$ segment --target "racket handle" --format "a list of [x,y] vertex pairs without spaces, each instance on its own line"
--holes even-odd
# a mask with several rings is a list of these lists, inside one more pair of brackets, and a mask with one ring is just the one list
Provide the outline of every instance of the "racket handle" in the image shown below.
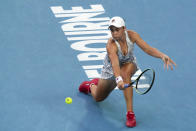
[[128,84],[124,84],[124,88],[127,88],[131,85]]

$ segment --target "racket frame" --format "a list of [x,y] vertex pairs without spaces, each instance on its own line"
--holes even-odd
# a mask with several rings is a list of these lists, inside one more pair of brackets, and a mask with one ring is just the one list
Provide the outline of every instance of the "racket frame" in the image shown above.
[[[131,86],[136,82],[136,84],[135,88],[137,93],[143,95],[150,91],[154,82],[155,78],[155,71],[153,69],[149,68],[147,69],[146,69],[138,76],[136,80],[135,80],[129,84],[125,84],[125,88],[127,88]],[[150,70],[153,72],[153,78],[149,88],[144,92],[140,92],[137,87],[137,85],[140,83],[138,83],[141,76],[147,71]]]
[[[147,68],[149,69],[144,70],[138,77],[135,81],[134,84],[136,81],[136,87],[135,85],[136,91],[136,92],[142,95],[143,95],[149,92],[151,89],[155,79],[155,71],[153,69]],[[151,70],[153,74],[153,77],[151,78],[153,78],[151,83],[148,89],[144,92],[140,92],[137,87],[138,83],[139,85],[139,80],[142,75],[149,70]]]

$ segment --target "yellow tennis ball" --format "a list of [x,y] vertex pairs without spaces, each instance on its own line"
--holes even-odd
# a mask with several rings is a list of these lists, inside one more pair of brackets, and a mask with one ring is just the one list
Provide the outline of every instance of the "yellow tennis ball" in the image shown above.
[[65,99],[65,103],[70,104],[72,103],[72,98],[70,97],[66,97]]

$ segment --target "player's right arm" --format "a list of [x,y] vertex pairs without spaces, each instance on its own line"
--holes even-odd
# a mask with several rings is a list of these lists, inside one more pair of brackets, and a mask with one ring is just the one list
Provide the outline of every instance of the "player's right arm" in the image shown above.
[[[120,72],[119,59],[117,53],[118,53],[118,49],[116,45],[114,40],[111,38],[110,40],[109,38],[106,48],[107,51],[112,67],[115,78],[118,78],[120,75],[121,77]],[[124,88],[124,84],[123,81],[119,81],[117,84],[117,85],[119,89],[123,89]]]

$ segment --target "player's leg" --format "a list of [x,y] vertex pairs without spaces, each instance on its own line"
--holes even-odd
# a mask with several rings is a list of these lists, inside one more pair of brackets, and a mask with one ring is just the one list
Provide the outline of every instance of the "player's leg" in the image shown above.
[[90,87],[91,93],[96,102],[99,102],[104,100],[116,86],[115,80],[113,79],[99,79],[98,85],[92,84]]
[[99,79],[97,78],[90,81],[85,81],[81,83],[79,87],[79,91],[84,93],[87,94],[91,93],[93,97],[96,100],[94,101],[100,102],[98,101],[103,101],[116,86],[116,83],[114,78],[112,77],[113,78],[105,79]]
[[[126,63],[122,65],[121,70],[121,75],[125,84],[129,84],[131,81],[132,74],[133,76],[134,74],[135,73],[137,68],[135,64],[133,63]],[[122,92],[124,92],[124,96],[126,101],[127,109],[127,111],[133,111],[133,99],[132,101],[133,93],[133,88],[127,88]]]
[[[131,87],[129,88],[127,88],[123,91],[125,100],[126,101],[127,113],[127,119],[126,124],[128,127],[132,127],[136,126],[136,122],[134,113],[133,112],[133,88]],[[123,80],[125,84],[129,84],[131,81],[131,77],[133,76],[137,69],[136,65],[133,63],[125,63],[127,64],[123,64],[121,68],[121,73]]]

